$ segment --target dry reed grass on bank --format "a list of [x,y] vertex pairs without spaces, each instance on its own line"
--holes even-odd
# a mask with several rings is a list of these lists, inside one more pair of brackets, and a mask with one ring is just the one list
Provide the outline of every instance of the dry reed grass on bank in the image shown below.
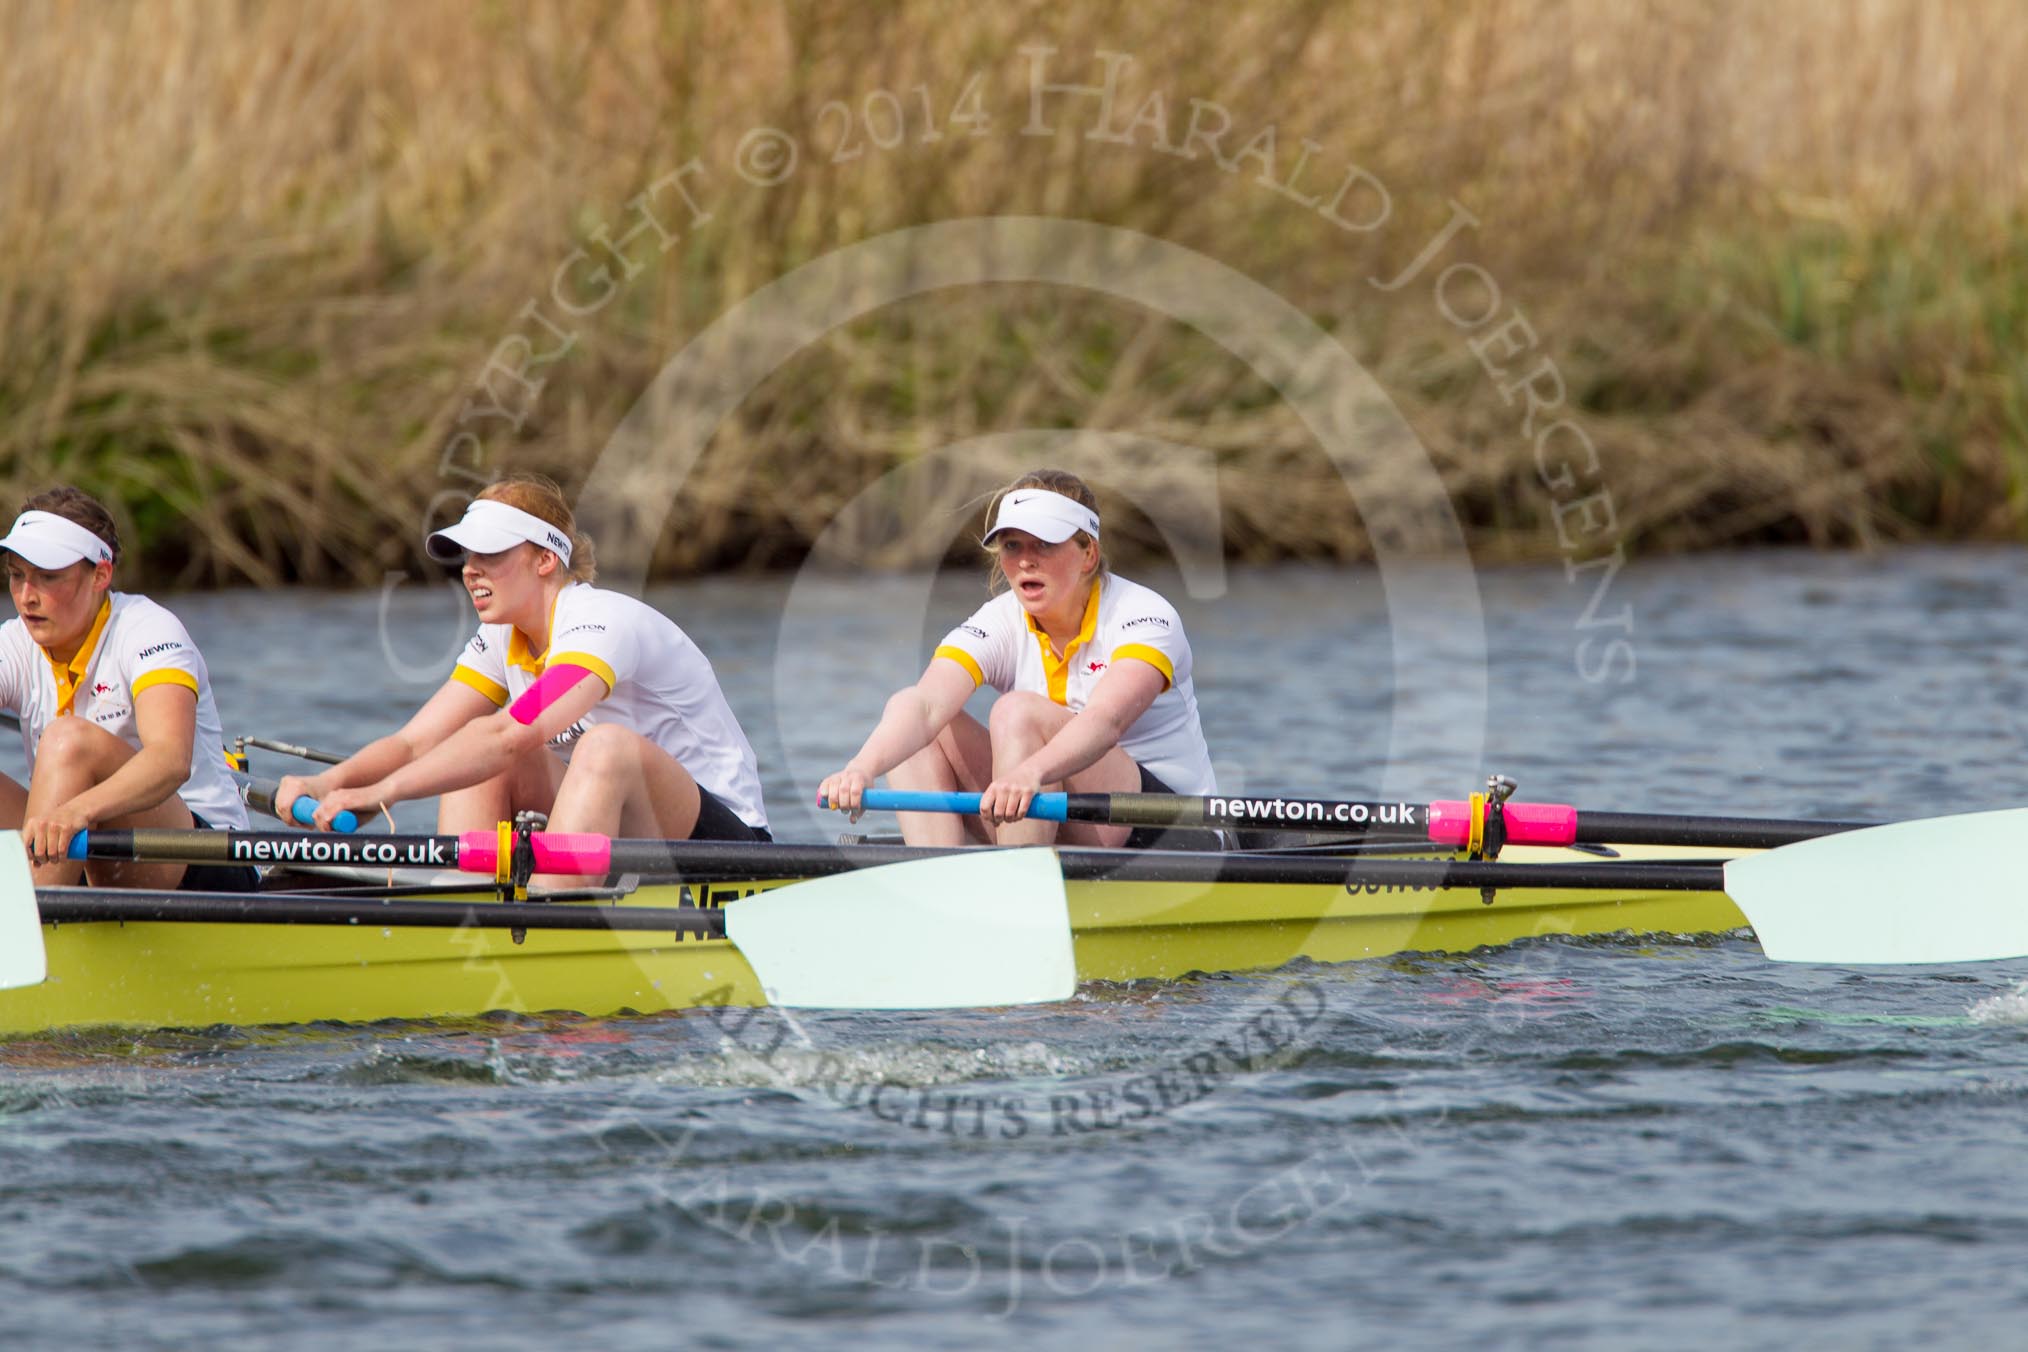
[[[413,561],[418,521],[445,481],[438,462],[488,354],[559,264],[639,191],[693,156],[724,167],[745,128],[774,124],[816,145],[828,100],[924,86],[943,104],[982,71],[1001,128],[835,166],[812,161],[780,189],[724,193],[705,223],[582,326],[517,433],[487,438],[486,467],[539,466],[573,483],[665,360],[753,290],[826,252],[903,226],[970,215],[1047,213],[1131,227],[1204,252],[1293,300],[1336,332],[1414,423],[1478,549],[1516,557],[1557,553],[1551,509],[1516,419],[1423,289],[1384,299],[1372,290],[1462,200],[1482,219],[1469,250],[1527,312],[1599,448],[1623,538],[1636,549],[2018,533],[2028,472],[2028,168],[2017,139],[2028,118],[2028,15],[2007,0],[1825,0],[1787,5],[1514,0],[1424,5],[1265,3],[1217,14],[1187,3],[1085,6],[532,0],[496,5],[88,5],[26,0],[0,17],[0,478],[12,492],[71,479],[116,498],[148,574],[173,582],[370,580]],[[902,303],[829,336],[777,372],[722,429],[669,516],[661,563],[672,570],[789,562],[873,478],[949,442],[1025,426],[1138,431],[1215,454],[1228,548],[1239,557],[1360,557],[1371,543],[1308,433],[1248,369],[1182,326],[1113,302],[1013,291]],[[1372,237],[1349,236],[1235,173],[1074,136],[1017,137],[1027,69],[1017,47],[1053,44],[1064,78],[1092,78],[1100,49],[1132,53],[1129,104],[1159,88],[1178,111],[1193,96],[1368,168],[1395,190],[1396,220]],[[948,547],[948,528],[918,523],[919,540],[863,544],[885,562]]]

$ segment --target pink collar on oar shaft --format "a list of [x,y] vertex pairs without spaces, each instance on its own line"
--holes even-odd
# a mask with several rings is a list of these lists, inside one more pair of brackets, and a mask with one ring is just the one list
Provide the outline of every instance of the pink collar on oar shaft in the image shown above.
[[[1507,844],[1568,846],[1576,840],[1578,812],[1574,806],[1509,802],[1502,807]],[[1446,799],[1429,805],[1428,837],[1433,843],[1456,847],[1467,846],[1472,836],[1472,803]]]
[[[583,876],[605,876],[610,870],[612,842],[607,836],[585,833],[564,833],[543,831],[532,833],[530,838],[535,873]],[[458,865],[461,871],[483,873],[496,872],[498,867],[498,832],[476,831],[459,835]]]

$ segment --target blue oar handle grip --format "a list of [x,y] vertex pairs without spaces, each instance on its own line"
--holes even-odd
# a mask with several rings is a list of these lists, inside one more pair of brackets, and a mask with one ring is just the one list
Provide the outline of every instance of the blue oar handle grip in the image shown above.
[[[868,789],[863,796],[864,806],[869,810],[890,811],[942,812],[969,815],[978,813],[981,795],[974,793],[932,791],[909,791]],[[1067,794],[1045,793],[1033,797],[1027,815],[1030,819],[1061,822],[1067,819]]]
[[[313,825],[318,802],[306,795],[296,797],[291,806],[291,816],[297,824],[308,826]],[[356,815],[348,810],[342,810],[334,816],[330,829],[342,833],[354,833],[359,825]]]

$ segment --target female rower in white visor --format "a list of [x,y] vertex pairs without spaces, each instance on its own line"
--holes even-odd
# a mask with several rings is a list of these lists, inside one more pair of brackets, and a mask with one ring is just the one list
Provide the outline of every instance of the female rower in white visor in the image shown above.
[[282,779],[276,797],[283,812],[302,793],[320,800],[315,824],[326,829],[339,809],[364,814],[401,801],[441,794],[437,830],[448,833],[490,829],[525,809],[544,812],[552,830],[677,839],[764,840],[768,835],[755,757],[703,653],[672,621],[634,597],[595,588],[590,542],[575,533],[572,514],[558,486],[543,476],[516,474],[484,488],[459,523],[429,536],[427,549],[438,561],[462,561],[462,580],[481,622],[447,681],[402,728],[318,776]]
[[0,775],[0,828],[18,829],[30,854],[37,886],[75,884],[83,874],[95,885],[247,891],[257,882],[251,867],[65,861],[70,839],[80,829],[246,827],[246,811],[224,762],[221,725],[203,658],[175,615],[144,597],[111,590],[120,544],[111,516],[100,502],[76,488],[59,487],[30,498],[0,545],[16,617],[0,626],[0,707],[18,714],[30,773],[26,788]]
[[[1123,826],[1029,821],[1024,816],[1035,793],[1046,791],[1211,794],[1217,790],[1192,688],[1192,655],[1176,610],[1155,591],[1110,573],[1100,546],[1096,498],[1080,478],[1061,470],[1040,470],[1019,477],[998,498],[984,543],[992,555],[991,583],[1008,587],[946,635],[917,684],[892,695],[879,723],[847,766],[822,782],[822,800],[858,818],[867,786],[884,773],[897,789],[980,792],[980,819],[941,814],[899,814],[904,838],[913,845],[955,845],[970,836],[998,844],[1217,845],[1212,833],[1133,831]],[[962,710],[969,696],[983,683],[1001,692],[984,727]]]

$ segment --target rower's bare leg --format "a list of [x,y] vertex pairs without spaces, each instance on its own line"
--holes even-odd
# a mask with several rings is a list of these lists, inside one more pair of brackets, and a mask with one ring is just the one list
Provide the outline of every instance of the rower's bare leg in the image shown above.
[[[700,789],[688,771],[662,748],[634,731],[615,724],[598,724],[589,729],[573,748],[572,758],[550,816],[551,830],[654,839],[688,839],[695,827],[701,807]],[[548,888],[579,888],[599,880],[538,874],[533,882]]]
[[[992,750],[987,730],[974,718],[961,710],[930,744],[888,773],[889,786],[901,791],[982,792],[991,780]],[[947,813],[897,813],[897,819],[905,842],[910,845],[943,847],[992,843],[983,822],[976,816]]]
[[[1074,715],[1072,711],[1045,697],[1031,692],[1009,692],[995,702],[989,720],[994,775],[1011,770],[1053,738]],[[1131,833],[1130,827],[1095,823],[1056,823],[1031,819],[999,826],[996,839],[1001,846],[1057,844],[1123,846]],[[1044,784],[1044,792],[1126,793],[1140,790],[1140,771],[1135,762],[1116,746],[1095,763],[1059,784]]]
[[517,811],[530,810],[552,814],[566,770],[564,762],[545,745],[531,750],[491,779],[440,796],[437,832],[444,834],[494,830],[500,821],[512,821]]
[[[85,719],[65,715],[51,722],[39,740],[35,767],[23,806],[24,818],[49,812],[110,778],[137,753],[128,743]],[[85,864],[63,860],[33,868],[35,886],[75,885],[83,877],[94,886],[172,890],[180,884],[187,866],[180,863],[146,863],[95,861]],[[181,799],[173,794],[155,807],[98,823],[100,829],[190,829],[195,822]]]
[[638,733],[618,724],[593,724],[574,746],[570,765],[556,796],[550,824],[552,830],[662,839],[687,839],[696,825],[701,800],[695,779],[667,752]]

